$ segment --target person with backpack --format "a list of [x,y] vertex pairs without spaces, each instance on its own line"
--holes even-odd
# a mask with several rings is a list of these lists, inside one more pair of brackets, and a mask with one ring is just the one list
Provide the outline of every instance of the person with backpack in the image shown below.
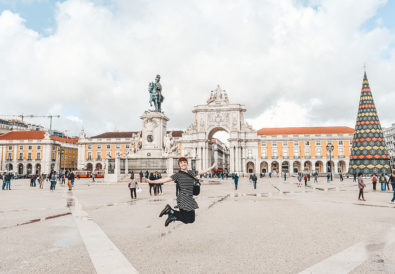
[[254,188],[256,191],[257,181],[257,177],[254,173],[251,178],[251,180],[253,183]]
[[180,192],[177,198],[177,204],[179,210],[172,209],[168,203],[160,213],[158,217],[162,217],[164,215],[169,215],[165,222],[166,228],[171,222],[178,221],[185,223],[186,224],[195,222],[195,209],[199,208],[197,202],[193,197],[194,193],[194,188],[198,181],[197,176],[205,174],[209,172],[216,167],[216,162],[209,168],[205,170],[198,172],[197,174],[191,170],[188,170],[188,161],[185,157],[181,157],[178,161],[178,164],[180,168],[180,171],[167,178],[164,178],[156,180],[152,180],[145,178],[144,181],[150,184],[158,184],[165,183],[173,181],[178,184],[180,188]]
[[376,190],[377,181],[377,177],[375,173],[374,172],[372,179],[373,189],[374,193]]

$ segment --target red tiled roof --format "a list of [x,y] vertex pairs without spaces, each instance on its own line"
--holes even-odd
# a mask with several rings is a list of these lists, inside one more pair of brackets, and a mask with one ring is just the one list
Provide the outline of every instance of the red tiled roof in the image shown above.
[[[45,133],[44,131],[11,131],[13,132],[9,132],[2,135],[0,135],[0,140],[31,140],[44,139]],[[50,139],[61,142],[66,143],[76,143],[78,142],[78,138],[61,137],[54,136],[50,136]]]
[[68,137],[66,137],[50,136],[50,139],[65,143],[69,143],[76,144],[78,142],[78,138],[76,137],[72,138]]
[[96,136],[90,137],[93,138],[132,138],[134,134],[138,133],[139,132],[107,132]]
[[354,133],[354,129],[344,126],[340,126],[338,127],[300,127],[278,128],[263,128],[259,130],[258,131],[258,135],[290,135],[311,134],[331,134],[348,133],[352,134]]
[[44,137],[44,132],[42,131],[13,131],[4,134],[0,136],[0,140],[24,140],[43,139]]

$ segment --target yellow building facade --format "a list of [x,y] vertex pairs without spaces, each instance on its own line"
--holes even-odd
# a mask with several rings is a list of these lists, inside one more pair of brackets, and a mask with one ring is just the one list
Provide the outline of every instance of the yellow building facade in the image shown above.
[[258,161],[249,161],[246,165],[246,171],[249,173],[270,173],[274,174],[287,173],[293,174],[301,172],[313,172],[324,173],[328,172],[339,173],[346,173],[348,169],[348,165],[354,130],[348,127],[296,127],[294,128],[264,128],[258,131],[259,140],[257,149],[258,155]]

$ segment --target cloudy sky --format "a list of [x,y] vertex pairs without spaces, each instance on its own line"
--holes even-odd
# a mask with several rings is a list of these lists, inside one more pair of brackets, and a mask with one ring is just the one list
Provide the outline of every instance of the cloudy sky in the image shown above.
[[[141,129],[140,115],[149,108],[148,83],[160,73],[165,99],[162,109],[170,119],[168,127],[172,129],[185,129],[193,120],[192,109],[194,105],[205,103],[210,93],[218,84],[227,91],[231,102],[244,104],[247,108],[246,119],[257,129],[268,127],[340,125],[354,127],[365,64],[376,105],[383,127],[395,122],[394,102],[395,98],[395,0],[369,0],[170,0],[166,1],[144,0],[0,0],[0,114],[60,114],[62,118],[54,120],[54,128],[61,130],[68,130],[67,134],[78,134],[83,127],[90,136],[107,131],[131,131]],[[50,124],[48,120],[30,119],[34,123]]]

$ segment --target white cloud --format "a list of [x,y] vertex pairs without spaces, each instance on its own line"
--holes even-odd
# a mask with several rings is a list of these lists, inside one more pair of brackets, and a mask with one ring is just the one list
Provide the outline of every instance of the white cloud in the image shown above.
[[[90,136],[108,130],[136,130],[141,128],[140,115],[149,107],[147,86],[157,73],[161,74],[165,99],[163,109],[170,119],[169,128],[185,129],[193,120],[192,107],[205,101],[217,84],[227,90],[232,103],[243,103],[247,108],[246,117],[253,121],[255,129],[271,125],[288,126],[329,124],[354,126],[362,80],[362,65],[368,63],[368,75],[382,122],[393,120],[392,100],[387,100],[395,97],[395,84],[392,79],[395,71],[395,52],[390,48],[394,40],[394,31],[380,26],[367,31],[360,28],[386,2],[379,0],[353,1],[349,0],[313,1],[314,7],[293,0],[275,1],[236,0],[224,2],[219,0],[205,1],[172,1],[114,0],[111,5],[102,6],[103,1],[69,0],[57,5],[56,26],[49,36],[44,37],[26,27],[22,18],[8,11],[3,12],[0,17],[0,96],[4,113],[59,114],[63,117],[54,124],[61,129],[71,128],[75,135],[81,128],[81,123],[64,117],[78,117]],[[389,57],[383,58],[383,52],[389,53]]]
[[256,118],[252,119],[247,119],[247,122],[253,126],[254,128],[258,130],[264,127],[287,127],[308,126],[311,120],[310,116],[311,106],[302,105],[282,99],[274,105],[266,110],[262,113]]

